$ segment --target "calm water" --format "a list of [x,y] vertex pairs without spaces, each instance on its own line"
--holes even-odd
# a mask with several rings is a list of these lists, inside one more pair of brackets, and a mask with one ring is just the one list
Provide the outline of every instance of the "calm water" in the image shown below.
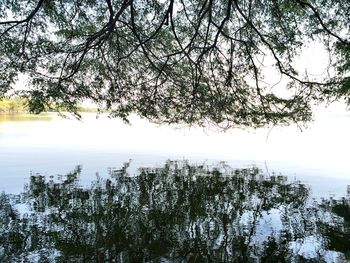
[[347,262],[350,258],[350,171],[347,152],[350,147],[350,142],[347,138],[350,131],[349,117],[345,113],[323,112],[309,128],[300,132],[297,127],[277,128],[270,130],[245,131],[239,130],[222,133],[195,128],[191,129],[157,126],[136,118],[132,118],[132,127],[100,115],[97,121],[94,114],[85,114],[82,122],[61,118],[51,114],[40,116],[0,116],[0,192],[0,261],[11,262],[27,260],[31,262],[49,261],[98,262],[289,262],[311,261],[318,262]]

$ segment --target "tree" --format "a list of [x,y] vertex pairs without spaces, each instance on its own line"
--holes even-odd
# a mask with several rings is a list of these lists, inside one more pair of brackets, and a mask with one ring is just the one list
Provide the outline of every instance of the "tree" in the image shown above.
[[[235,126],[265,126],[271,124],[285,124],[310,120],[312,114],[310,108],[312,103],[349,97],[350,43],[349,37],[350,21],[350,2],[346,0],[198,0],[86,0],[39,0],[35,1],[13,0],[2,0],[0,4],[0,94],[4,96],[10,94],[20,73],[28,78],[27,88],[16,92],[28,98],[28,106],[32,112],[38,113],[46,109],[53,102],[62,105],[73,113],[77,111],[77,104],[89,98],[102,108],[107,108],[112,116],[126,119],[132,113],[163,123],[216,124],[224,128]],[[308,43],[314,40],[321,41],[332,58],[330,73],[320,79],[298,71],[294,64],[295,58]],[[273,67],[280,76],[288,81],[288,94],[282,94],[264,82],[264,66],[262,61],[265,57],[273,60]]]

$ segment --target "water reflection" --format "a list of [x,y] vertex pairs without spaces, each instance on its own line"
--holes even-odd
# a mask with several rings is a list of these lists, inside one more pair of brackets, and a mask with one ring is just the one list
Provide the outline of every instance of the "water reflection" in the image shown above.
[[84,187],[79,184],[80,167],[64,176],[57,178],[33,175],[23,193],[19,195],[1,194],[0,199],[0,262],[9,262],[27,260],[70,262],[305,262],[347,262],[350,258],[350,196],[338,201],[327,198],[318,202],[310,200],[310,189],[303,184],[296,182],[288,182],[286,177],[277,175],[265,176],[256,168],[234,170],[223,163],[213,168],[197,165],[192,165],[185,161],[179,162],[167,161],[163,168],[140,168],[138,176],[130,176],[127,171],[127,165],[120,169],[111,169],[109,179],[98,178],[88,187]]

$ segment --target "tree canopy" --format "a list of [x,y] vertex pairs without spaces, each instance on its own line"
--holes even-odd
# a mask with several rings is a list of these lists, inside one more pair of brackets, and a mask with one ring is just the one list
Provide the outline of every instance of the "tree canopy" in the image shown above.
[[[216,124],[224,128],[236,126],[258,127],[273,124],[285,124],[310,120],[312,113],[310,109],[313,103],[349,98],[350,82],[349,72],[350,68],[350,2],[345,0],[124,0],[1,0],[0,5],[0,97],[12,94],[19,75],[25,76],[27,86],[21,90],[15,89],[16,93],[28,98],[28,105],[31,111],[37,113],[43,111],[54,102],[74,113],[79,103],[88,99],[110,112],[112,116],[126,119],[132,112],[156,122],[206,125],[207,123]],[[315,77],[305,72],[299,72],[294,60],[311,41],[321,42],[330,56],[329,69],[323,77]],[[269,59],[276,75],[288,81],[285,93],[265,81],[264,59]]]

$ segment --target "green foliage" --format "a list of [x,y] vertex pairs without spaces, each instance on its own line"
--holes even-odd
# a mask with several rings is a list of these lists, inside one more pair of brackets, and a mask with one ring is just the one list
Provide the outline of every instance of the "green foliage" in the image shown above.
[[18,112],[22,112],[27,111],[25,100],[21,98],[2,98],[4,99],[0,99],[0,112],[11,112],[13,113]]
[[0,112],[11,113],[17,113],[30,112],[34,113],[49,112],[76,112],[76,114],[87,112],[96,112],[98,109],[91,107],[74,106],[69,104],[67,105],[54,103],[48,104],[42,104],[43,101],[38,98],[29,100],[25,98],[17,97],[10,98],[0,98]]
[[[319,0],[303,1],[279,0],[275,1],[261,0],[217,0],[213,1],[199,0],[190,1],[168,0],[126,0],[84,1],[68,0],[36,1],[17,0],[13,1],[0,1],[0,90],[0,96],[10,92],[19,74],[25,74],[29,79],[28,88],[18,93],[29,98],[29,110],[36,113],[45,110],[46,106],[56,102],[72,112],[77,112],[77,105],[86,99],[92,100],[102,108],[107,108],[111,115],[125,119],[134,112],[155,122],[195,124],[201,125],[216,124],[223,128],[235,126],[260,126],[308,121],[311,117],[310,104],[325,100],[348,98],[349,52],[350,4],[348,0]],[[295,58],[308,43],[313,40],[323,42],[332,57],[331,67],[338,69],[336,75],[317,78],[299,71],[294,65]],[[290,95],[283,95],[265,82],[263,61],[265,57],[273,60],[275,73],[289,80],[287,87]]]

